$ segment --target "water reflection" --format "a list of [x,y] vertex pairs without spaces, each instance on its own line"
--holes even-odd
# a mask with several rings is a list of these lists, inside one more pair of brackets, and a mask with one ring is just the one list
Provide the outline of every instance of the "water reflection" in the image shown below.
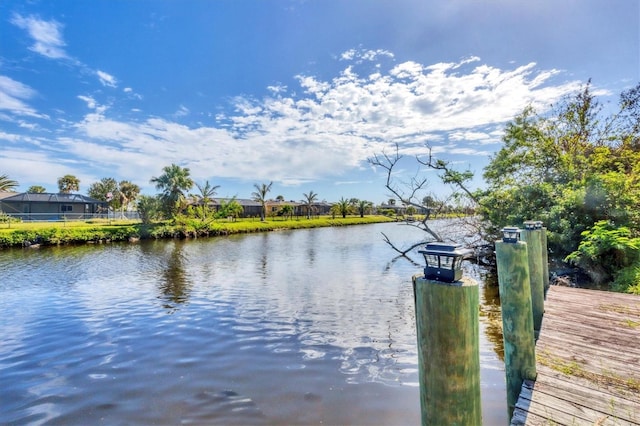
[[163,253],[163,262],[161,275],[162,279],[159,283],[159,288],[162,294],[161,298],[164,302],[163,307],[173,312],[182,304],[188,301],[190,290],[192,285],[187,278],[187,274],[185,270],[185,266],[189,261],[185,252],[185,242],[181,241],[174,241],[168,244],[168,254]]
[[501,361],[504,360],[504,344],[502,330],[502,319],[500,306],[499,289],[497,280],[497,276],[494,271],[482,270],[480,274],[481,279],[485,284],[481,287],[484,301],[480,307],[480,315],[485,318],[486,329],[485,327],[486,338],[492,343],[493,349]]

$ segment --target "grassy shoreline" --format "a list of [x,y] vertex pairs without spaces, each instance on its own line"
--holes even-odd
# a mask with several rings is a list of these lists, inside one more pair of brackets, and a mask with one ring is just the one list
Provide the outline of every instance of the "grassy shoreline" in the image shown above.
[[391,222],[396,220],[383,216],[350,216],[346,218],[338,217],[299,218],[286,220],[272,219],[262,222],[256,219],[247,219],[235,221],[218,220],[207,223],[196,221],[177,223],[169,221],[145,225],[139,222],[123,220],[83,221],[55,223],[40,222],[32,223],[12,223],[0,229],[0,249],[12,247],[37,246],[50,246],[125,241],[137,241],[141,239],[202,238],[247,233],[265,232],[289,229],[305,229],[321,227],[344,226]]

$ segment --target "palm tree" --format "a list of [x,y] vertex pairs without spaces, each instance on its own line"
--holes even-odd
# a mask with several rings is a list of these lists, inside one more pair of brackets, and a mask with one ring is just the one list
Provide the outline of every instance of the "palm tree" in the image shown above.
[[194,183],[190,176],[190,172],[189,168],[179,166],[175,164],[163,167],[163,174],[158,177],[153,177],[149,182],[157,184],[155,188],[162,191],[161,197],[165,211],[172,217],[179,211],[180,205],[185,198],[185,192],[192,188]]
[[218,185],[212,186],[207,179],[204,185],[196,184],[197,187],[201,194],[197,196],[202,204],[202,210],[201,208],[202,217],[205,218],[207,217],[207,213],[209,210],[209,204],[217,193],[216,191],[220,186]]
[[369,211],[373,204],[372,202],[364,200],[359,200],[357,206],[361,218],[365,216],[363,215],[368,211]]
[[121,207],[121,216],[125,217],[124,216],[124,212],[125,208],[137,198],[140,192],[140,187],[132,182],[124,180],[119,183],[118,190],[118,194],[120,199]]
[[257,202],[261,203],[262,208],[261,213],[261,221],[265,221],[266,209],[266,195],[271,189],[273,182],[270,182],[268,185],[263,183],[259,185],[254,183],[254,186],[257,190],[252,193],[253,200]]
[[9,192],[16,188],[19,185],[18,182],[9,178],[8,175],[0,175],[0,191],[5,192]]
[[310,219],[313,206],[313,203],[317,200],[318,194],[313,192],[314,191],[309,191],[309,193],[302,193],[305,198],[306,207],[307,213],[307,219]]
[[70,193],[73,191],[79,191],[79,186],[80,180],[73,175],[68,174],[58,179],[58,185],[60,193]]
[[27,190],[27,193],[46,193],[46,188],[40,185],[32,185],[34,186],[30,186]]
[[337,205],[339,213],[341,214],[343,218],[346,218],[346,216],[349,212],[350,204],[349,200],[344,199],[344,197],[343,197],[338,201]]
[[291,219],[292,215],[293,217],[294,210],[293,206],[289,204],[284,204],[286,205],[283,205],[280,211],[281,215],[286,219]]

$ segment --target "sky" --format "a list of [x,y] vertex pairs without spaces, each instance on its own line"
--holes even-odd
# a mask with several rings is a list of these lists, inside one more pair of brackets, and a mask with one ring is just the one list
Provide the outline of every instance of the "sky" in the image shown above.
[[381,203],[391,197],[385,188],[386,172],[367,161],[378,153],[394,154],[396,145],[404,158],[393,171],[397,183],[407,182],[415,175],[429,179],[426,195],[445,197],[451,190],[440,182],[436,172],[419,167],[414,158],[429,152],[460,170],[474,171],[473,188],[482,188],[482,171],[500,147],[505,124],[530,104],[542,113],[563,97],[577,92],[590,78],[593,90],[603,102],[616,103],[620,92],[640,82],[640,2],[633,0],[542,0],[525,2],[509,0],[158,0],[26,1],[0,0],[0,172],[19,182],[18,192],[36,184],[57,193],[57,179],[69,173],[80,179],[80,193],[85,194],[91,184],[105,177],[133,181],[149,196],[158,192],[150,180],[172,163],[189,168],[195,183],[218,185],[218,197],[250,198],[256,184],[274,182],[269,195],[299,202],[310,190],[326,201],[355,198]]

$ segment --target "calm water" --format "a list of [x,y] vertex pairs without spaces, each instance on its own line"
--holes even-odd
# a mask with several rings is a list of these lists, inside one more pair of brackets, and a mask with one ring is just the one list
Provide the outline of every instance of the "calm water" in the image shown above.
[[[420,236],[414,228],[398,224],[374,225],[279,232],[191,241],[163,241],[134,244],[4,250],[0,255],[0,424],[330,424],[407,425],[420,423],[420,413],[415,324],[411,277],[422,268],[405,260],[391,261],[395,253],[381,240],[381,231],[407,246]],[[496,294],[481,286],[481,357],[484,424],[507,424],[503,362],[496,354],[499,343],[488,319],[498,310],[490,301]],[[466,271],[479,277],[477,269]]]

